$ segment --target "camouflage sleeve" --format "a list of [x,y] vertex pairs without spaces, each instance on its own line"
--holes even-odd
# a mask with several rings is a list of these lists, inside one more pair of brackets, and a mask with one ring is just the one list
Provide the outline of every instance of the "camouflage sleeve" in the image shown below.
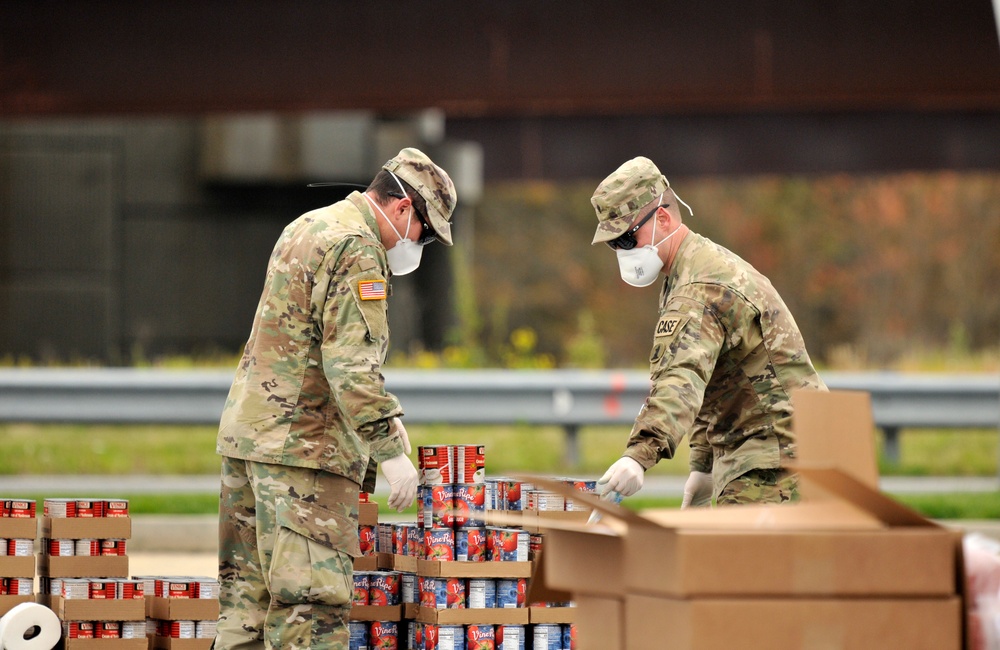
[[625,453],[647,469],[653,467],[661,458],[672,458],[679,443],[691,429],[700,410],[706,387],[711,377],[725,338],[724,330],[707,304],[697,298],[685,296],[672,296],[661,312],[655,330],[653,347],[650,358],[652,388],[634,424]]
[[325,296],[315,298],[323,301],[322,316],[322,352],[324,372],[339,410],[347,425],[370,444],[370,457],[378,462],[403,454],[402,440],[389,426],[387,419],[403,413],[396,396],[385,391],[381,366],[388,344],[388,327],[386,301],[388,286],[384,271],[384,251],[376,242],[359,237],[350,237],[330,251],[320,270],[331,275]]
[[708,422],[699,416],[696,418],[689,437],[690,451],[689,466],[692,471],[711,473],[713,465],[713,455],[711,447],[707,437],[708,426]]

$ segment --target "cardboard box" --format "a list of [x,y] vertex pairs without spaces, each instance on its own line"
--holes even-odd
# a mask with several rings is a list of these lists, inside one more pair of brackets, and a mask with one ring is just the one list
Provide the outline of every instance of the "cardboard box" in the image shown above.
[[774,599],[770,598],[703,599],[671,599],[629,594],[625,599],[626,650],[648,650],[652,639],[668,639],[672,650],[716,650],[734,648],[766,648],[770,650],[800,650],[806,648],[861,648],[957,650],[961,648],[961,600],[957,597],[933,599],[899,598]]
[[148,605],[145,609],[150,618],[162,620],[215,620],[219,618],[220,607],[218,598],[170,598],[147,596],[145,599]]
[[378,503],[373,502],[371,503],[359,503],[359,526],[377,526],[378,522]]
[[138,639],[80,639],[64,638],[56,648],[62,647],[66,650],[148,650],[150,641],[146,638]]
[[416,560],[416,573],[421,576],[438,577],[470,577],[493,578],[526,578],[532,576],[532,565],[531,561],[521,562],[470,562],[423,560]]
[[415,556],[392,554],[390,557],[389,566],[393,570],[411,573],[417,573],[417,568],[418,558]]
[[62,621],[76,620],[93,621],[122,620],[144,620],[146,616],[145,605],[143,599],[66,599],[61,596],[46,595],[39,595],[39,602],[51,608]]
[[41,537],[51,539],[131,539],[131,517],[69,518],[60,518],[42,517]]
[[118,577],[123,578],[128,577],[128,556],[57,556],[39,555],[38,575],[45,577]]
[[0,556],[0,577],[35,577],[36,558],[35,554],[30,556]]
[[353,558],[353,569],[356,571],[374,571],[378,569],[378,559],[376,555],[369,555]]
[[165,650],[209,650],[214,642],[214,638],[181,639],[168,637],[156,636],[151,638],[153,648]]
[[364,606],[356,605],[351,607],[350,620],[369,621],[400,621],[403,617],[404,605],[386,606]]
[[37,602],[37,594],[31,594],[29,595],[0,595],[0,617],[18,605],[25,602]]
[[576,607],[570,606],[562,606],[558,607],[529,607],[529,622],[533,624],[565,624],[576,623]]
[[[609,597],[582,595],[575,601],[577,613],[575,624],[577,629],[577,650],[623,650],[625,646],[625,608],[624,597]],[[660,638],[669,636],[669,632],[661,632]]]
[[523,625],[529,622],[529,608],[500,608],[478,609],[459,608],[453,609],[437,609],[425,607],[419,607],[417,613],[416,620],[423,623],[443,625],[498,624],[512,624]]
[[7,539],[34,539],[38,537],[38,520],[35,518],[18,518],[4,517],[0,519],[0,538]]

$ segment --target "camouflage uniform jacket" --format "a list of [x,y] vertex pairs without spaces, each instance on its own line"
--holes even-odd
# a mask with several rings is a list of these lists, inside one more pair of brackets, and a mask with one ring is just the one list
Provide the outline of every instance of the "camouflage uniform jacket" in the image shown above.
[[797,387],[826,389],[810,360],[793,317],[768,279],[732,252],[690,231],[679,249],[661,291],[659,312],[650,358],[652,389],[634,424],[625,454],[649,469],[662,458],[671,458],[684,435],[690,432],[691,470],[713,473],[716,495],[732,480],[750,470],[776,468],[795,457],[795,443],[790,426],[792,411],[789,392]]
[[[304,214],[286,227],[275,246],[269,262],[265,285],[246,347],[225,405],[216,442],[219,455],[266,463],[321,469],[362,484],[370,458],[379,462],[403,453],[401,437],[390,429],[387,419],[402,413],[397,398],[385,391],[381,367],[387,353],[389,334],[387,318],[388,272],[386,255],[371,208],[362,194],[355,192],[341,202]],[[374,464],[366,487],[373,488]]]

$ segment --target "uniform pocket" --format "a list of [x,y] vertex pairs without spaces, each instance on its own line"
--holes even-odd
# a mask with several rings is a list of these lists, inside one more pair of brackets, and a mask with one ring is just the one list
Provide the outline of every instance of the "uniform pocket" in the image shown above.
[[331,606],[344,606],[350,604],[353,592],[353,558],[360,555],[356,522],[348,517],[315,504],[296,500],[280,499],[276,505],[277,532],[270,565],[270,590],[272,597],[286,604],[312,603]]
[[384,343],[388,337],[387,305],[388,283],[381,275],[372,271],[367,271],[352,278],[354,298],[367,328],[369,340],[375,343]]

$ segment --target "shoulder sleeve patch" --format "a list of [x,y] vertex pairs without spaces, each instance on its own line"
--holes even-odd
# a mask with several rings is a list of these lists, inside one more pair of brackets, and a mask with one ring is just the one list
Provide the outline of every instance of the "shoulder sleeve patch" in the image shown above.
[[379,280],[361,279],[357,281],[357,294],[361,301],[378,300],[385,300],[387,297],[387,284],[385,280]]
[[675,313],[669,313],[660,317],[657,323],[655,331],[655,338],[666,337],[670,338],[683,329],[683,326],[689,318],[689,316]]

